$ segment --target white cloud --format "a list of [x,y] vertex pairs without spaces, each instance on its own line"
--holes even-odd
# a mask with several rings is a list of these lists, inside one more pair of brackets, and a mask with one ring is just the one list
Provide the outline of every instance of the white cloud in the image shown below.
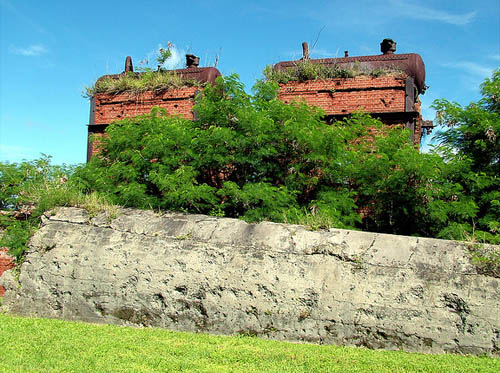
[[28,56],[39,56],[44,54],[48,52],[47,48],[44,46],[40,44],[35,44],[26,48],[22,48],[16,47],[11,48],[12,53],[19,55]]
[[457,25],[465,25],[469,23],[474,19],[476,12],[474,11],[462,14],[453,13],[446,11],[431,8],[417,5],[410,2],[398,0],[391,0],[390,2],[395,6],[394,11],[402,15],[410,18],[433,21],[437,21]]
[[490,77],[493,71],[493,68],[481,65],[474,62],[464,61],[460,61],[462,62],[447,63],[442,66],[456,68],[464,70],[474,75],[482,77]]
[[184,67],[184,59],[185,51],[179,49],[173,44],[169,42],[167,46],[163,47],[160,43],[156,49],[148,53],[146,58],[140,61],[138,65],[143,65],[143,67],[150,67],[156,70],[157,64],[157,58],[159,54],[160,49],[165,49],[169,48],[171,52],[171,56],[163,63],[162,68],[170,70]]
[[[175,69],[181,66],[185,52],[180,50],[174,45],[172,44],[170,47],[171,55],[163,65],[163,67],[169,70]],[[158,47],[161,48],[161,45]]]

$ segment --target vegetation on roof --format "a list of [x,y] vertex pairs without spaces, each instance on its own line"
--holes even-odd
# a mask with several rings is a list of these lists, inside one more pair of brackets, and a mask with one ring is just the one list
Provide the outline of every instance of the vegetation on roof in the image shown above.
[[97,80],[94,85],[85,87],[83,94],[84,98],[90,98],[99,93],[107,93],[116,94],[124,92],[137,93],[148,91],[160,92],[172,89],[190,86],[201,86],[205,83],[200,82],[196,79],[186,78],[181,74],[176,74],[175,72],[162,70],[158,71],[148,71],[140,73],[129,72],[121,75],[109,76],[105,76]]
[[95,94],[104,93],[117,94],[125,92],[136,94],[148,91],[154,91],[157,93],[177,88],[196,86],[202,86],[206,84],[195,79],[185,77],[181,74],[166,69],[166,63],[172,56],[171,48],[175,46],[169,41],[166,48],[159,47],[157,51],[155,60],[159,64],[157,71],[150,62],[148,58],[141,60],[137,69],[138,73],[132,72],[128,72],[121,74],[104,76],[100,78],[91,86],[86,86],[82,95],[86,98],[92,98]]
[[347,78],[353,78],[357,76],[372,76],[376,77],[386,75],[403,73],[402,70],[390,66],[383,68],[370,68],[359,63],[353,63],[349,66],[329,65],[318,63],[314,63],[309,60],[300,60],[295,62],[294,66],[283,69],[276,69],[271,65],[267,65],[263,72],[265,79],[269,81],[273,81],[279,84],[285,84],[291,81],[303,81],[322,79]]

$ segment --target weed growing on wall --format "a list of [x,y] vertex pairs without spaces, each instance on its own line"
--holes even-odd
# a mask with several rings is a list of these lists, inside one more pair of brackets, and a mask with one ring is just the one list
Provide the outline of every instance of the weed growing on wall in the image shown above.
[[44,155],[39,159],[33,161],[18,163],[6,163],[0,162],[0,229],[2,233],[0,239],[0,246],[9,248],[9,253],[19,261],[26,250],[29,237],[37,230],[43,213],[52,209],[57,206],[74,206],[86,208],[93,214],[104,211],[110,216],[116,215],[116,209],[107,202],[105,197],[92,193],[84,195],[71,180],[71,176],[76,166],[59,166],[50,164],[50,156]]
[[265,80],[272,81],[281,84],[285,84],[291,81],[304,81],[320,79],[351,78],[362,75],[376,77],[391,74],[403,74],[401,70],[394,68],[377,68],[373,69],[362,66],[358,63],[353,63],[349,66],[343,66],[327,64],[314,63],[309,60],[298,60],[293,67],[289,67],[285,69],[276,69],[271,65],[266,66],[263,72]]
[[153,69],[149,64],[149,60],[145,59],[138,64],[142,65],[138,69],[139,73],[129,72],[116,75],[108,75],[100,78],[91,86],[85,86],[83,94],[83,98],[92,98],[95,94],[104,93],[116,94],[124,92],[128,92],[132,94],[136,94],[148,91],[162,92],[171,89],[189,86],[202,86],[203,84],[196,80],[184,77],[183,75],[175,72],[166,70],[162,67],[172,56],[172,50],[173,44],[168,42],[166,49],[161,47],[157,50],[156,61],[159,65],[157,70]]
[[200,86],[203,84],[194,79],[188,79],[179,74],[169,71],[149,71],[140,73],[129,72],[118,76],[106,76],[102,77],[92,86],[86,87],[83,96],[86,98],[90,98],[99,93],[107,93],[116,94],[124,92],[129,92],[133,94],[149,91],[161,92],[171,89],[189,86]]

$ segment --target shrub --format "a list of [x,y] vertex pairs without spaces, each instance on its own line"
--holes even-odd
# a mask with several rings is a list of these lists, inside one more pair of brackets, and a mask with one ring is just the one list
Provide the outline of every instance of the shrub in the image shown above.
[[107,202],[104,197],[93,194],[84,195],[72,180],[71,176],[76,166],[57,166],[50,163],[51,157],[43,154],[40,159],[32,161],[19,163],[0,163],[0,209],[2,213],[0,217],[0,230],[4,232],[0,236],[0,246],[9,247],[9,253],[19,261],[27,247],[28,238],[38,229],[41,215],[45,212],[57,206],[76,206],[86,208],[94,214],[101,211],[105,211],[111,216],[117,212]]
[[437,137],[440,142],[435,151],[446,160],[445,178],[450,183],[457,185],[457,194],[469,202],[461,210],[457,210],[452,218],[448,227],[439,234],[444,238],[462,239],[472,236],[479,241],[500,244],[500,70],[496,70],[481,86],[481,92],[483,96],[478,102],[473,102],[464,107],[443,99],[435,101],[433,106],[438,112],[437,118],[440,125],[446,126],[446,130],[440,132]]
[[[165,116],[164,110],[156,109],[149,115],[121,121],[109,126],[103,144],[103,151],[86,166],[79,169],[75,175],[87,190],[107,193],[114,203],[135,207],[169,209],[242,218],[251,221],[267,220],[306,224],[318,228],[363,228],[392,233],[417,234],[430,234],[436,231],[432,223],[444,217],[441,210],[430,208],[443,191],[441,187],[429,188],[440,176],[440,157],[421,154],[414,148],[407,131],[389,127],[363,113],[358,113],[343,121],[327,126],[322,120],[323,112],[298,102],[288,106],[277,99],[277,85],[273,82],[257,82],[253,96],[246,94],[236,76],[219,77],[215,86],[207,86],[195,107],[197,121]],[[362,222],[358,207],[369,207],[370,215]]]

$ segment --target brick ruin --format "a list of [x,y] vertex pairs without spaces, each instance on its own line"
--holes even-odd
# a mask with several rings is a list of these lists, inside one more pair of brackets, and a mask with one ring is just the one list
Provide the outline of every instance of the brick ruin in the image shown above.
[[[421,143],[422,133],[429,133],[433,126],[432,121],[424,121],[421,114],[419,95],[424,93],[426,89],[425,80],[425,66],[421,57],[417,54],[395,54],[396,44],[392,39],[385,39],[381,44],[381,55],[349,57],[346,50],[344,58],[309,59],[309,55],[307,43],[303,43],[303,56],[301,60],[280,62],[273,67],[278,70],[297,69],[300,63],[306,60],[313,64],[317,64],[334,69],[356,69],[367,73],[345,78],[308,80],[304,82],[298,81],[291,81],[280,85],[278,98],[286,103],[299,99],[305,101],[308,105],[320,107],[326,112],[326,121],[330,122],[342,119],[352,113],[361,110],[368,113],[388,125],[403,125],[410,130],[412,139],[417,146]],[[375,71],[379,71],[379,75],[371,73]]]
[[[138,93],[123,92],[118,94],[110,93],[97,93],[91,99],[90,118],[88,128],[88,140],[87,162],[96,151],[97,144],[90,141],[91,135],[102,135],[109,124],[115,121],[129,117],[150,113],[154,105],[163,108],[171,115],[182,115],[190,120],[194,118],[193,112],[194,100],[201,87],[197,86],[187,86],[159,92],[149,91]],[[212,67],[198,68],[199,58],[192,55],[186,55],[186,68],[171,71],[182,78],[196,81],[203,85],[207,83],[215,84],[215,79],[222,74],[217,69]],[[124,70],[121,74],[107,75],[98,78],[102,79],[109,77],[117,79],[128,73],[133,73],[133,67],[131,58],[127,57]],[[135,75],[140,76],[140,72]]]
[[[425,66],[421,57],[417,54],[395,54],[396,44],[392,39],[385,39],[381,44],[381,55],[349,57],[347,50],[344,58],[310,59],[307,44],[303,42],[303,56],[300,60],[278,62],[273,68],[277,70],[297,69],[300,62],[306,60],[313,64],[319,64],[334,68],[350,68],[354,66],[365,71],[388,70],[393,71],[387,74],[375,75],[366,74],[353,77],[328,79],[319,79],[303,81],[290,81],[279,86],[278,98],[287,104],[295,100],[304,100],[307,104],[321,107],[326,113],[325,122],[330,123],[335,120],[340,120],[356,111],[363,110],[388,125],[403,125],[410,130],[412,139],[418,147],[423,134],[432,130],[432,121],[423,120],[420,109],[419,95],[425,93]],[[168,114],[183,115],[189,119],[193,119],[194,99],[201,87],[183,87],[160,92],[149,91],[138,94],[124,92],[119,94],[107,93],[96,93],[91,100],[90,121],[88,127],[89,140],[92,134],[103,134],[107,126],[114,121],[150,112],[154,105],[164,108]],[[214,82],[221,74],[215,67],[198,68],[199,59],[192,55],[186,55],[186,69],[174,70],[172,72],[185,78],[197,80],[201,85]],[[109,77],[118,78],[122,75],[133,71],[131,58],[127,57],[125,69],[121,74],[107,75],[100,78]],[[88,142],[87,161],[96,151],[96,145]]]
[[[4,272],[11,269],[15,267],[14,260],[15,259],[8,254],[8,249],[6,248],[0,248],[0,278]],[[5,290],[3,286],[0,286],[0,297],[3,297]]]

